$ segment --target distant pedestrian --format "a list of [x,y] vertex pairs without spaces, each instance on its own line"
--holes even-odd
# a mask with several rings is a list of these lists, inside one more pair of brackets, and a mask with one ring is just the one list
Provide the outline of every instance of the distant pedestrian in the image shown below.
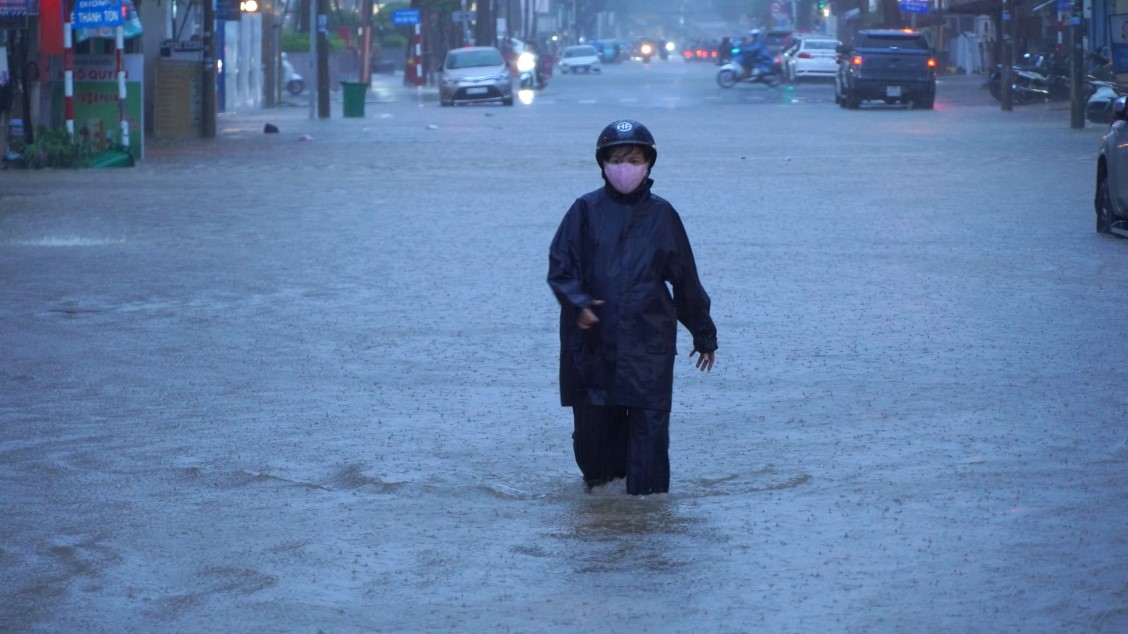
[[628,494],[668,493],[670,477],[668,447],[677,325],[679,321],[692,333],[696,367],[705,372],[714,367],[717,331],[710,315],[710,299],[699,281],[695,260],[679,214],[667,201],[651,193],[650,173],[658,154],[649,129],[634,120],[619,120],[607,126],[598,137],[595,154],[605,185],[578,198],[566,213],[550,246],[548,282],[560,304],[560,393],[562,406],[573,408],[573,450],[587,490],[624,477]]

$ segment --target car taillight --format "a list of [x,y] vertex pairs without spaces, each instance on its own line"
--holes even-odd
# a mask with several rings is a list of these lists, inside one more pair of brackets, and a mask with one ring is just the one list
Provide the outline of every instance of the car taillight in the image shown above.
[[812,59],[813,57],[810,53],[804,52],[800,53],[799,53],[797,57],[801,59]]
[[717,57],[718,54],[717,51],[713,51],[710,53],[710,57],[714,57],[713,58]]
[[863,63],[863,59],[861,55],[857,55],[852,58],[851,63],[852,66],[860,67]]
[[930,58],[929,60],[928,58],[927,66],[930,68],[935,68],[937,65],[936,61],[934,58]]

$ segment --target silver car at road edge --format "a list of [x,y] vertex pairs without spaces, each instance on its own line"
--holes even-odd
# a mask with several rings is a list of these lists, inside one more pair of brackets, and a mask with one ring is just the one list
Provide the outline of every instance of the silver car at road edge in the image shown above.
[[456,103],[474,103],[500,101],[503,105],[513,106],[512,76],[500,50],[494,47],[465,47],[450,50],[447,54],[442,69],[440,83],[440,105],[450,106]]
[[1100,138],[1096,177],[1096,189],[1094,202],[1096,214],[1096,231],[1100,233],[1113,233],[1123,237],[1128,237],[1128,98],[1119,97],[1113,107],[1113,120],[1108,131]]

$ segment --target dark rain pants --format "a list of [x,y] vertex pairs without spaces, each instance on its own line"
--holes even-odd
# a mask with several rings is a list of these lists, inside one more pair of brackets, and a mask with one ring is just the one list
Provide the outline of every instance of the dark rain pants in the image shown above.
[[574,424],[573,443],[576,461],[588,486],[599,486],[617,478],[626,478],[627,493],[634,495],[665,493],[669,490],[670,472],[668,452],[669,438],[669,411],[615,406],[597,406],[577,403],[573,405]]

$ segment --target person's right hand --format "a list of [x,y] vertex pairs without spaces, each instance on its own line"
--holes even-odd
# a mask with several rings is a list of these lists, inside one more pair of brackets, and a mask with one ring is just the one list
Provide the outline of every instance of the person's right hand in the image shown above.
[[[582,330],[590,329],[599,319],[591,308],[592,307],[583,307],[580,311],[577,321],[577,327]],[[593,300],[592,306],[600,306],[604,304],[604,300]]]

